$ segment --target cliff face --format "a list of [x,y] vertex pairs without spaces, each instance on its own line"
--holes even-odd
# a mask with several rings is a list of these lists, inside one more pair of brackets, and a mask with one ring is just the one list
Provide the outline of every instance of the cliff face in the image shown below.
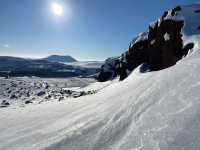
[[[115,76],[119,75],[121,80],[125,79],[128,75],[128,72],[132,71],[137,67],[142,64],[146,64],[148,70],[153,71],[161,70],[169,67],[175,65],[177,61],[178,61],[188,54],[189,51],[192,50],[195,44],[191,39],[188,43],[183,41],[188,31],[193,34],[199,33],[199,26],[195,27],[197,31],[194,31],[194,24],[197,24],[190,20],[191,15],[193,15],[193,19],[198,19],[199,15],[199,5],[195,6],[197,7],[187,6],[189,7],[183,6],[183,11],[181,5],[163,13],[162,17],[149,26],[148,31],[141,34],[132,41],[129,47],[128,51],[123,54],[117,59],[113,59],[113,61],[106,62],[102,67],[99,76],[100,76],[99,81],[105,81],[113,78],[113,74],[115,74]],[[104,67],[109,65],[108,64],[112,64],[112,69],[115,73],[108,75],[108,68]],[[188,24],[193,24],[189,27]]]

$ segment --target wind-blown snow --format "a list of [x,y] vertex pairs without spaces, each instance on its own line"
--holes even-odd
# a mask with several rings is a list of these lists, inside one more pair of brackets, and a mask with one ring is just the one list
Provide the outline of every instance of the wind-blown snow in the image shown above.
[[5,150],[13,149],[18,150],[24,149],[29,150],[45,149],[54,150],[101,150],[105,149],[114,150],[123,150],[134,149],[153,150],[157,149],[168,150],[186,149],[195,150],[199,149],[200,145],[200,97],[199,93],[200,83],[199,81],[200,61],[199,53],[183,60],[173,67],[159,72],[152,72],[143,74],[139,72],[139,68],[134,71],[125,81],[114,83],[103,89],[95,95],[87,96],[72,100],[60,102],[51,102],[39,105],[32,105],[19,109],[8,108],[4,109],[0,109],[0,118],[1,122],[0,127],[0,149]]

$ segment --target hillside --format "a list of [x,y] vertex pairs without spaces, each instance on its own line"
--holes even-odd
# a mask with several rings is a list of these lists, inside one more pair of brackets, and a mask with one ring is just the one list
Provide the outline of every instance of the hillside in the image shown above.
[[28,59],[13,57],[4,56],[0,56],[0,76],[7,76],[9,73],[9,76],[15,76],[19,77],[28,76],[47,77],[67,77],[86,76],[84,77],[89,76],[97,73],[100,68],[96,68],[86,67],[88,68],[76,66],[72,64],[67,65],[67,64],[57,62],[53,62],[42,59]]

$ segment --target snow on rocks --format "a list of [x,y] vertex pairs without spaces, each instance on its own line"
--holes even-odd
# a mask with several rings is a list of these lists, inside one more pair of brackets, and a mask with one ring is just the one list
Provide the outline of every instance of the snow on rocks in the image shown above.
[[10,103],[5,100],[3,100],[0,106],[1,107],[6,107],[10,105]]
[[41,91],[37,93],[37,96],[42,96],[46,94],[46,92],[45,91]]
[[[170,34],[167,33],[167,31],[164,35],[164,37],[165,41],[169,41],[170,39]],[[153,44],[152,43],[152,45],[153,45]]]
[[[200,4],[194,4],[196,5],[182,6],[178,6],[174,8],[164,12],[161,18],[154,22],[149,25],[149,29],[143,33],[139,34],[130,44],[128,51],[122,54],[118,59],[116,65],[111,65],[112,67],[107,69],[112,70],[112,74],[115,74],[115,76],[119,75],[121,80],[124,80],[128,75],[127,71],[131,72],[137,67],[142,64],[148,64],[149,68],[148,70],[152,71],[156,71],[160,70],[165,69],[174,65],[188,54],[193,51],[198,51],[200,48],[200,30],[198,29],[200,25],[200,13],[198,13],[199,7],[200,9]],[[98,77],[99,81],[102,81],[100,77],[108,76],[109,71],[105,72],[103,68]],[[113,78],[107,77],[109,78],[102,78],[106,81]]]
[[[52,79],[32,78],[27,78],[21,77],[23,78],[9,78],[11,79],[0,78],[0,103],[2,99],[2,106],[9,106],[4,104],[7,102],[12,106],[13,105],[19,105],[35,103],[41,103],[46,101],[55,100],[61,101],[67,98],[73,97],[75,98],[86,95],[90,94],[91,91],[82,91],[70,90],[71,87],[75,85],[83,88],[84,87],[89,84],[95,82],[95,80],[93,79],[82,78],[82,79],[77,78],[59,79]],[[68,87],[69,89],[67,90],[64,89]]]

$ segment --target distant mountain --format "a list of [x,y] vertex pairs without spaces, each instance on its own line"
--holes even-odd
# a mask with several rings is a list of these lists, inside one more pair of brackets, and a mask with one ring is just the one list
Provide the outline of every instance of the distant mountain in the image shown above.
[[56,55],[53,55],[49,56],[43,59],[50,61],[51,62],[59,62],[66,63],[73,62],[77,62],[77,60],[70,56],[66,55],[67,56]]
[[91,67],[91,68],[65,64],[64,63],[54,62],[49,61],[44,59],[28,59],[13,57],[4,56],[0,56],[0,76],[6,76],[8,72],[10,76],[29,76],[48,77],[72,77],[79,76],[86,77],[95,74],[100,71],[100,68],[95,68]]

